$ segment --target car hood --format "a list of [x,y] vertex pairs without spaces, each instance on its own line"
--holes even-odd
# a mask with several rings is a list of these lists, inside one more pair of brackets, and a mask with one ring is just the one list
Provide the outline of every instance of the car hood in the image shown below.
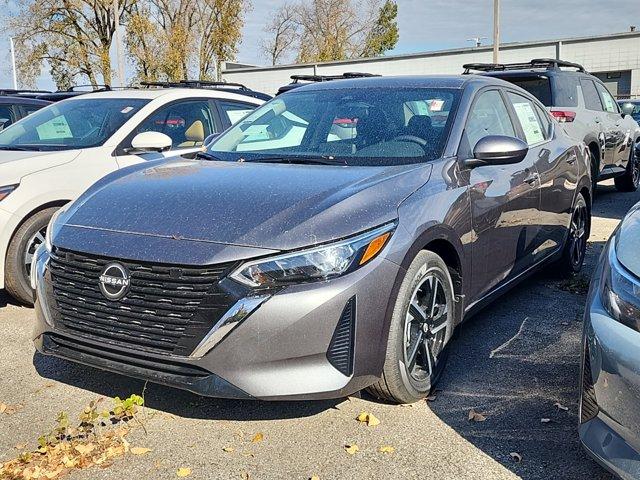
[[622,265],[635,275],[640,277],[640,256],[638,252],[640,252],[640,203],[638,203],[629,212],[622,222],[616,238],[616,252],[618,259]]
[[173,160],[139,168],[122,175],[113,174],[108,180],[95,185],[76,201],[65,216],[65,225],[120,232],[279,250],[289,250],[345,237],[396,219],[398,205],[408,196],[428,181],[431,171],[430,164],[387,167],[356,167]]
[[3,185],[19,182],[21,178],[39,171],[57,166],[67,163],[73,160],[80,154],[81,150],[53,151],[42,152],[36,151],[6,151],[2,150],[0,153],[0,184]]

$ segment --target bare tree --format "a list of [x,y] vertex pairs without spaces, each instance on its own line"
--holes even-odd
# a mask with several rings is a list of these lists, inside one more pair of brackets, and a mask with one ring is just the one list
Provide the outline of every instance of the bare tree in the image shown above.
[[276,13],[271,22],[266,26],[264,30],[268,37],[262,41],[261,46],[262,53],[268,58],[272,65],[280,63],[287,54],[291,51],[299,35],[298,29],[297,16],[298,12],[296,6],[290,3],[284,3]]

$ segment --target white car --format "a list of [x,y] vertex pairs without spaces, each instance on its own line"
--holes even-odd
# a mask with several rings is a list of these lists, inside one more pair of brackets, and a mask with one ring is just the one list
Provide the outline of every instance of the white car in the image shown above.
[[12,125],[0,133],[0,287],[25,305],[33,302],[29,278],[29,271],[33,253],[43,241],[49,220],[56,210],[79,195],[100,178],[117,169],[141,162],[200,151],[206,138],[225,129],[265,102],[250,95],[214,89],[162,88],[157,89],[110,91],[83,95],[51,105]]

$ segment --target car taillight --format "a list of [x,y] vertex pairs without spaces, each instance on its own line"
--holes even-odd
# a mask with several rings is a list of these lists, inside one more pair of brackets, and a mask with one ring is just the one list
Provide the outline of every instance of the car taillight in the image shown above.
[[557,121],[561,123],[567,122],[571,122],[575,121],[576,113],[571,111],[555,110],[551,110],[550,112],[554,118],[556,118]]

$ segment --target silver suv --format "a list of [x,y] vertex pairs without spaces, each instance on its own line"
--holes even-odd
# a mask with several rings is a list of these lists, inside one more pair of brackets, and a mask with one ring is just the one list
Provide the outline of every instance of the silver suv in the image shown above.
[[634,145],[640,140],[640,128],[631,115],[633,109],[626,105],[622,109],[601,81],[589,73],[579,64],[553,59],[535,59],[527,63],[499,64],[468,64],[463,66],[467,74],[473,72],[503,79],[519,86],[537,97],[548,109],[558,122],[563,124],[568,134],[578,140],[583,141],[589,147],[594,188],[598,181],[614,178],[617,189],[621,191],[636,191],[640,183],[640,159],[636,158]]

